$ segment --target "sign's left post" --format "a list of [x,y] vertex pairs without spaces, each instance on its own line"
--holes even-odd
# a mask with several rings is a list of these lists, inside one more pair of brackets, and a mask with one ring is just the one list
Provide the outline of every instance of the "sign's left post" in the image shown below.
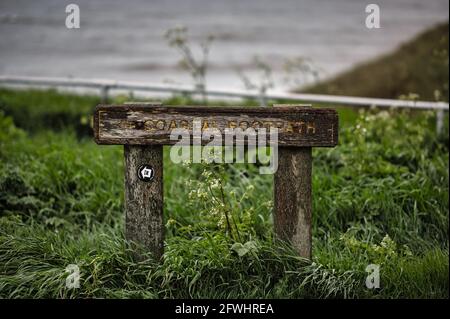
[[[125,231],[126,239],[131,242],[137,244],[153,254],[154,258],[161,259],[164,249],[163,194],[163,145],[124,145],[125,167],[125,204],[126,224]],[[135,256],[139,260],[142,256],[137,252]]]

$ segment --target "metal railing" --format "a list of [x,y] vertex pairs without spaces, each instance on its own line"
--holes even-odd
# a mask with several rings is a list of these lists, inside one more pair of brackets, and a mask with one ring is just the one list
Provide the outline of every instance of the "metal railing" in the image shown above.
[[[78,87],[98,89],[102,101],[107,101],[110,90],[119,90],[151,92],[189,94],[200,94],[196,88],[163,84],[149,84],[140,82],[97,79],[46,77],[14,76],[0,76],[0,84],[7,85],[43,86],[56,87]],[[312,94],[281,92],[268,92],[264,94],[263,99],[310,102],[310,103],[333,104],[346,105],[358,107],[403,108],[425,110],[433,110],[437,112],[436,121],[436,127],[438,132],[442,132],[445,111],[449,112],[449,104],[445,102],[416,101],[345,96]],[[261,93],[242,90],[224,90],[212,89],[205,92],[205,96],[212,97],[256,99],[262,100]]]

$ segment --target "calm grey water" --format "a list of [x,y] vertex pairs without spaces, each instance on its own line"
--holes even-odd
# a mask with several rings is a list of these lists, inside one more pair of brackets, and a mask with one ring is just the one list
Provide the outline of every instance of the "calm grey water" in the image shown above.
[[[163,36],[166,30],[178,25],[189,27],[194,42],[212,33],[217,38],[211,49],[211,66],[208,76],[208,86],[213,87],[225,87],[242,88],[243,84],[236,72],[237,67],[252,77],[256,74],[251,62],[255,55],[272,64],[277,88],[284,88],[288,85],[281,80],[283,63],[287,58],[310,57],[323,78],[331,76],[360,62],[389,51],[424,29],[442,21],[449,20],[449,0],[338,0],[229,0],[225,1],[211,0],[155,0],[151,1],[139,0],[73,0],[69,1],[53,0],[0,0],[0,74],[46,76],[71,76],[122,79],[155,82],[191,83],[185,72],[177,67],[179,57],[174,49],[169,48]],[[365,24],[365,5],[375,1],[381,8],[381,29],[366,29]],[[71,2],[79,4],[81,13],[81,28],[69,30],[65,26],[65,6]]]

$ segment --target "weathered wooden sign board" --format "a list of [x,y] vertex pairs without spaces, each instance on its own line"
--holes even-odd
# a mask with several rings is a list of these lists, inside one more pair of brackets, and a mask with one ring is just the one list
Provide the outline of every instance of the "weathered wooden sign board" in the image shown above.
[[[274,176],[274,226],[277,237],[292,243],[302,257],[311,258],[311,174],[312,166],[311,147],[335,147],[338,142],[338,115],[334,109],[317,109],[301,106],[279,106],[271,108],[250,107],[190,107],[141,104],[128,104],[126,105],[97,105],[94,116],[94,129],[95,141],[99,144],[117,144],[124,145],[125,165],[125,195],[126,235],[127,239],[145,246],[157,257],[162,256],[164,236],[163,211],[163,145],[171,145],[178,141],[170,139],[170,132],[174,129],[187,129],[191,136],[195,136],[196,130],[202,131],[211,128],[218,129],[223,136],[229,128],[256,129],[265,128],[268,136],[271,128],[278,128],[278,169]],[[194,120],[201,120],[201,127],[196,127]],[[207,144],[209,140],[201,140],[201,144]]]

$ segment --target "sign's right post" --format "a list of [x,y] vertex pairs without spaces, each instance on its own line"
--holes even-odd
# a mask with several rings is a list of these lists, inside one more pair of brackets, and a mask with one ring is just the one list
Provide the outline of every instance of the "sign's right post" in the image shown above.
[[312,180],[311,176],[312,166],[312,160],[311,147],[279,147],[278,169],[274,177],[274,230],[277,237],[282,240],[290,242],[298,252],[301,257],[310,259],[312,252],[311,215],[312,217]]
[[[278,169],[274,176],[274,231],[277,238],[284,241],[290,242],[297,251],[301,257],[311,259],[312,255],[312,147],[293,147],[281,146],[278,151]],[[311,105],[299,105],[310,109]],[[290,105],[274,105],[274,107],[285,106]]]

